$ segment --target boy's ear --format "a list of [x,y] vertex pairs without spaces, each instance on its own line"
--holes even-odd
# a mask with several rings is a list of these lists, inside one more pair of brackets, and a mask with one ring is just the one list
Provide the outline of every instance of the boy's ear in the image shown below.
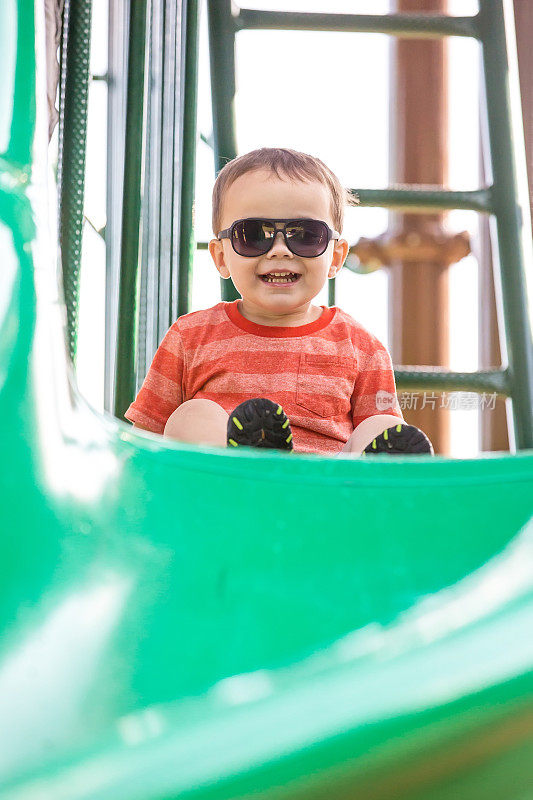
[[222,241],[215,238],[210,240],[208,247],[214,263],[222,278],[226,279],[230,277],[230,272],[225,263],[223,245]]
[[349,245],[346,239],[339,239],[334,246],[330,268],[327,277],[332,278],[336,276],[343,266],[349,251]]

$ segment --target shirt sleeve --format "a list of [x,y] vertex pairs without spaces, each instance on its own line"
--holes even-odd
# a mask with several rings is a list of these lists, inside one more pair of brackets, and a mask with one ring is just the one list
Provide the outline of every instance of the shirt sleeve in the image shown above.
[[389,414],[397,416],[403,421],[403,417],[396,393],[394,373],[391,358],[385,347],[378,342],[378,345],[365,362],[356,379],[351,401],[352,414],[354,429],[366,418],[379,414]]
[[139,424],[153,432],[162,434],[167,420],[176,408],[183,403],[183,380],[185,357],[182,339],[175,322],[165,335],[159,347],[156,352],[147,374],[135,400],[129,407],[124,416],[132,422]]

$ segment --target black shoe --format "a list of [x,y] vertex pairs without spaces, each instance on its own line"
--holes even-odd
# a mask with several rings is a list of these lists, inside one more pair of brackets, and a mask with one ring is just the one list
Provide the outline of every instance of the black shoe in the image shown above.
[[373,454],[386,453],[391,455],[416,454],[434,454],[433,447],[429,439],[421,430],[414,426],[401,423],[384,431],[378,436],[364,449],[363,454]]
[[293,447],[291,430],[289,421],[280,404],[265,398],[255,398],[243,402],[234,409],[229,416],[227,431],[227,447],[247,446],[269,448],[292,451]]

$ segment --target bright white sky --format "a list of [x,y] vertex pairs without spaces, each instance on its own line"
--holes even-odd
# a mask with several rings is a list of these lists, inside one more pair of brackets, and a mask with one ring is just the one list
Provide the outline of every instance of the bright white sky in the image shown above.
[[[389,99],[388,95],[389,37],[379,34],[267,31],[243,31],[237,36],[237,133],[239,154],[261,146],[285,146],[317,155],[334,170],[346,187],[381,188],[388,184]],[[472,189],[478,187],[478,44],[467,39],[448,39],[450,58],[450,189]],[[78,379],[81,390],[97,409],[103,408],[104,300],[105,251],[97,236],[85,226],[78,359]],[[451,369],[477,369],[477,263],[472,255],[451,268]],[[344,269],[337,280],[337,303],[389,346],[386,270],[367,275],[356,275]],[[105,221],[106,88],[101,82],[92,86],[87,164],[86,213],[99,228]],[[349,13],[388,13],[389,0],[265,0],[241,4],[251,8]],[[198,147],[196,189],[196,237],[203,242],[211,238],[211,192],[215,176],[212,150],[200,140]],[[209,307],[220,300],[219,277],[208,253],[199,252],[194,266],[192,310]],[[198,130],[207,135],[211,132],[210,92],[206,8],[201,3]],[[350,243],[382,233],[387,227],[387,212],[382,209],[347,209],[344,234]],[[452,453],[460,458],[478,453],[478,411],[464,410],[452,413]],[[103,73],[106,69],[106,0],[94,0],[92,73]],[[470,230],[474,246],[477,233],[477,214],[457,211],[448,215],[447,225],[452,231]],[[475,0],[449,0],[451,14],[475,14],[477,7]],[[311,113],[318,92],[323,94],[324,103],[320,113]],[[304,76],[296,94],[290,89],[290,81]],[[327,286],[314,302],[327,305]],[[268,91],[259,93],[256,87],[266,80]]]

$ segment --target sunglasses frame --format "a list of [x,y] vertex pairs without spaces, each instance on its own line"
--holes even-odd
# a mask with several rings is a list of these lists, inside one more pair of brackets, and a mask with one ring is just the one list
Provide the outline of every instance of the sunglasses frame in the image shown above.
[[[280,230],[283,234],[285,243],[290,252],[301,258],[314,258],[324,254],[332,238],[338,240],[341,234],[330,228],[325,221],[311,218],[289,218],[277,219],[267,218],[251,217],[249,218],[244,218],[234,221],[230,227],[219,232],[217,236],[218,241],[224,238],[229,238],[235,252],[242,257],[257,257],[265,254],[269,252],[274,244],[277,234]],[[315,256],[301,256],[293,251],[290,246],[286,231],[288,223],[304,222],[303,221],[319,222],[327,228],[327,241],[323,251]],[[248,221],[274,223],[275,234],[268,249],[263,252],[248,256],[244,256],[237,251],[235,247],[233,233],[235,226],[240,223]]]

